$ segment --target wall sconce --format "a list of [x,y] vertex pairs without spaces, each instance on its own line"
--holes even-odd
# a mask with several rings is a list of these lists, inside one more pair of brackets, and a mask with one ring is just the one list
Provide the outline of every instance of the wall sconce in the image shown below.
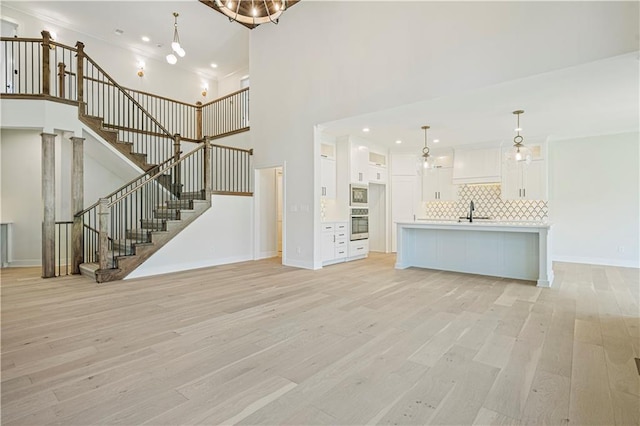
[[201,93],[203,97],[206,97],[207,96],[208,88],[207,86],[203,86],[203,89]]
[[143,77],[144,75],[145,62],[143,61],[139,61],[138,64],[138,69],[137,74],[139,77]]

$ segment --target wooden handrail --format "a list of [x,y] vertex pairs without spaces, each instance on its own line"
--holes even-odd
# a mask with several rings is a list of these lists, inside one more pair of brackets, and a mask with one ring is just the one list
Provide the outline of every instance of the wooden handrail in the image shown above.
[[90,63],[102,73],[112,82],[114,86],[120,90],[123,94],[137,106],[138,106],[145,115],[155,124],[170,137],[173,138],[169,131],[163,126],[143,107],[125,90],[103,69],[88,55],[85,52],[84,56],[89,63]]
[[231,93],[224,96],[211,101],[207,103],[202,105],[203,108],[210,105],[224,100],[228,98],[243,92],[249,90],[249,87],[247,87]]
[[249,155],[253,155],[253,149],[246,149],[234,147],[227,146],[215,144],[210,144],[210,146],[214,147],[219,148],[237,151],[244,152],[248,153]]
[[152,181],[155,181],[156,178],[161,175],[167,170],[176,166],[180,164],[200,150],[204,149],[205,145],[201,145],[201,146],[189,152],[189,153],[173,163],[168,167],[158,172],[147,180],[143,182],[127,192],[108,204],[107,207],[111,207],[129,195],[135,192],[140,188],[144,187]]
[[33,42],[42,43],[43,39],[41,38],[29,38],[9,37],[2,37],[1,36],[0,41],[6,41],[27,42]]

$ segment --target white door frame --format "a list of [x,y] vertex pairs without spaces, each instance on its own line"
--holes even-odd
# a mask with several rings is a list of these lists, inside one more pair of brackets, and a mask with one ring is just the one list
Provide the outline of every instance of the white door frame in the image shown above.
[[[287,210],[285,209],[287,192],[286,167],[286,161],[285,163],[261,167],[259,168],[254,168],[254,200],[253,207],[254,213],[253,218],[254,222],[253,227],[254,243],[253,241],[254,252],[253,257],[255,261],[264,258],[260,252],[260,244],[262,236],[262,231],[259,219],[261,197],[264,195],[260,193],[260,173],[265,170],[282,168],[282,206],[280,206],[282,210],[282,264],[286,264],[287,249],[286,251]],[[277,219],[277,211],[276,216]]]

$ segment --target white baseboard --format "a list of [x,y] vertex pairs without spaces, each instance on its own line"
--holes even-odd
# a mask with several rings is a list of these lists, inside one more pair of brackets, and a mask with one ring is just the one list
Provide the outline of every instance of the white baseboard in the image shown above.
[[599,258],[594,258],[571,256],[553,256],[553,261],[560,262],[574,263],[589,264],[607,266],[629,267],[634,268],[640,268],[640,261],[626,260],[617,259]]
[[276,251],[265,251],[257,254],[257,258],[256,256],[255,260],[270,258],[278,256],[278,252]]
[[283,265],[288,266],[300,268],[313,270],[315,265],[313,261],[312,260],[310,261],[298,259],[292,259],[294,260],[287,259],[286,262],[283,259]]
[[42,260],[40,259],[26,259],[24,260],[13,260],[8,262],[8,266],[6,267],[33,267],[42,266]]
[[135,270],[125,278],[125,280],[145,277],[159,275],[176,272],[181,272],[185,271],[235,263],[253,260],[250,255],[243,255],[241,256],[237,256],[217,259],[177,264],[154,268],[145,268],[144,272],[139,272]]

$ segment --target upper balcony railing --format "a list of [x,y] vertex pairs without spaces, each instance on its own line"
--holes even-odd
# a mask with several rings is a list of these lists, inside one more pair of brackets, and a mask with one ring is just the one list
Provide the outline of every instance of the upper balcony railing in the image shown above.
[[249,87],[204,104],[197,102],[192,104],[121,86],[85,53],[83,43],[78,42],[74,48],[52,40],[48,31],[42,31],[42,38],[1,38],[0,55],[2,62],[0,73],[0,96],[5,97],[32,98],[48,98],[59,101],[85,104],[83,114],[93,115],[105,118],[105,125],[116,130],[126,127],[128,131],[137,131],[164,137],[179,134],[183,141],[202,142],[205,138],[216,139],[249,130]]

